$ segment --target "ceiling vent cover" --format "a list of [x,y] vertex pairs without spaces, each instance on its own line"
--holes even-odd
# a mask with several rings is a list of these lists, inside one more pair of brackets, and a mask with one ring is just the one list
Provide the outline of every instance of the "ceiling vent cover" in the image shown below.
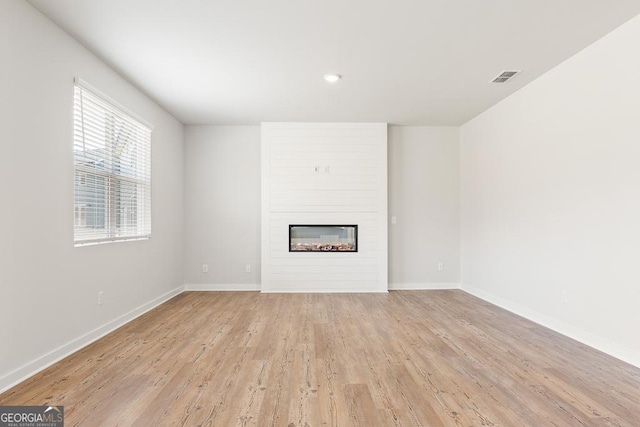
[[522,71],[520,70],[511,70],[509,71],[503,71],[490,82],[494,83],[505,83],[512,79]]

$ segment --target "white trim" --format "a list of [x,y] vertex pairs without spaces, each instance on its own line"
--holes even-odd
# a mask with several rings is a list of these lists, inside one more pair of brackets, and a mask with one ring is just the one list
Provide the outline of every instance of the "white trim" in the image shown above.
[[389,290],[443,290],[460,289],[460,283],[436,282],[427,282],[425,283],[389,283]]
[[79,247],[100,245],[110,243],[119,243],[135,241],[150,240],[151,235],[147,235],[145,236],[133,236],[130,238],[110,238],[91,240],[79,241],[75,242],[74,247]]
[[8,373],[0,378],[0,393],[26,380],[41,371],[85,347],[147,312],[160,305],[179,294],[183,292],[183,287],[181,286],[160,296],[79,337],[45,354]]
[[309,290],[305,289],[304,290],[276,289],[262,290],[261,293],[289,293],[302,294],[333,293],[338,293],[342,294],[351,293],[365,294],[376,293],[388,293],[388,290],[371,290],[367,289],[363,290],[351,289],[343,290],[329,289],[313,289]]
[[630,364],[640,368],[640,354],[607,339],[585,331],[567,323],[553,318],[521,305],[468,285],[463,283],[460,289],[470,294],[525,318],[584,344]]
[[260,291],[260,283],[252,284],[217,284],[211,283],[209,284],[184,284],[184,291]]

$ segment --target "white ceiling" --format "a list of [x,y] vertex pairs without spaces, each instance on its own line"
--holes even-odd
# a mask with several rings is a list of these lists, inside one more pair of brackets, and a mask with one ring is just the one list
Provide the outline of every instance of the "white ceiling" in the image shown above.
[[[629,0],[217,0],[29,0],[36,7],[186,124],[256,124],[263,121],[367,121],[419,125],[460,125],[636,15],[640,13],[640,0]],[[498,85],[489,83],[500,71],[519,68],[525,71],[509,83]],[[327,72],[341,73],[344,79],[333,86],[321,78]]]

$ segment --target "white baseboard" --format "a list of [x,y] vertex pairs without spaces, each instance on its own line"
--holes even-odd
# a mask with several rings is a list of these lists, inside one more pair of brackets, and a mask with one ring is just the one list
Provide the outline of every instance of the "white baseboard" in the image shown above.
[[303,290],[277,289],[272,289],[268,290],[263,290],[260,292],[265,294],[272,293],[304,293],[309,294],[328,293],[326,294],[335,293],[388,293],[388,290],[352,290],[354,289],[344,290],[329,289],[323,290],[324,289]]
[[0,393],[5,391],[81,349],[147,312],[179,294],[183,292],[183,285],[169,292],[168,292],[93,330],[69,342],[46,354],[33,360],[1,377],[0,378]]
[[460,283],[445,283],[430,282],[428,283],[389,283],[389,290],[441,290],[460,289]]
[[585,331],[567,323],[547,316],[529,308],[468,285],[462,284],[461,289],[470,294],[525,318],[575,340],[605,353],[630,364],[640,368],[640,355],[627,348],[609,340]]
[[260,284],[184,284],[184,291],[260,291]]

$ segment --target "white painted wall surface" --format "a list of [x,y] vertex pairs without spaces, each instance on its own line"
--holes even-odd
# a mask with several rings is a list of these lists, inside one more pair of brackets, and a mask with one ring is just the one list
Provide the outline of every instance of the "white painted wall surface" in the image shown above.
[[[460,232],[459,189],[459,127],[418,127],[390,126],[389,131],[388,161],[389,165],[389,218],[396,217],[396,224],[389,222],[389,289],[438,289],[459,287]],[[438,263],[443,263],[443,270],[438,269]]]
[[[185,133],[185,210],[186,224],[184,278],[187,289],[227,290],[231,289],[260,290],[260,126],[187,126]],[[208,272],[202,273],[202,264],[208,264]],[[250,272],[246,272],[246,265],[250,265]]]
[[[0,218],[0,326],[0,390],[23,378],[177,292],[182,285],[183,221],[182,206],[183,184],[183,126],[24,1],[0,1],[0,180],[2,184]],[[152,236],[149,240],[75,248],[73,242],[73,131],[72,126],[73,80],[77,75],[155,125],[152,140]],[[97,306],[97,291],[104,291],[104,305]]]
[[[188,289],[260,289],[260,126],[187,126],[185,132],[185,199],[186,233],[184,279]],[[389,216],[397,216],[397,225],[389,224],[389,289],[457,287],[459,282],[459,199],[458,191],[459,161],[458,129],[453,127],[408,127],[390,126],[388,133],[388,184]],[[239,241],[234,240],[233,227],[225,227],[225,221],[238,219],[246,229]],[[227,242],[232,251],[226,251],[217,241]],[[204,262],[209,265],[209,273],[201,273]],[[445,271],[437,271],[438,262],[444,262]],[[244,269],[247,262],[252,265],[251,273],[246,273]]]
[[[387,176],[387,125],[383,123],[262,123],[261,128],[261,292],[386,292],[388,287]],[[289,228],[290,224],[358,224],[358,236],[357,253],[297,253],[289,252]]]
[[464,289],[632,363],[640,367],[640,342],[638,331],[640,323],[640,272],[638,261],[640,250],[640,59],[638,52],[640,21],[637,17],[462,127],[461,133],[462,251],[462,280]]

